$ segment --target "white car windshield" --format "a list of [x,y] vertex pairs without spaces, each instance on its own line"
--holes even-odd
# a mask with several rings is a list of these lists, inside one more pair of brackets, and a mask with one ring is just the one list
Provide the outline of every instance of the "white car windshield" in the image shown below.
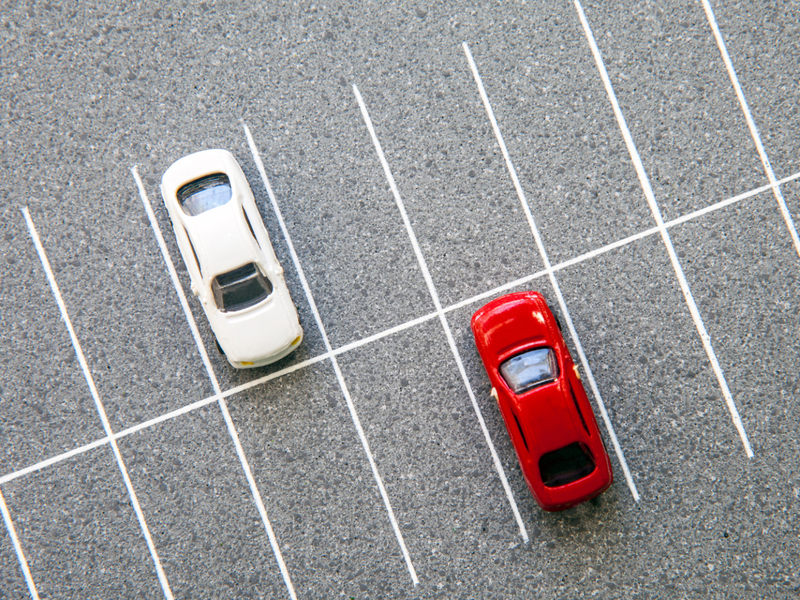
[[232,312],[242,310],[259,303],[268,297],[272,291],[273,287],[269,279],[263,276],[254,263],[249,263],[232,271],[217,276],[212,282],[212,287],[215,303],[221,312]]
[[513,392],[517,394],[524,392],[536,386],[555,380],[558,371],[554,353],[551,348],[539,348],[522,353],[505,361],[500,367],[501,374]]
[[229,179],[225,174],[217,173],[193,181],[181,187],[177,193],[178,202],[185,213],[190,216],[195,216],[212,209],[226,204],[233,197]]

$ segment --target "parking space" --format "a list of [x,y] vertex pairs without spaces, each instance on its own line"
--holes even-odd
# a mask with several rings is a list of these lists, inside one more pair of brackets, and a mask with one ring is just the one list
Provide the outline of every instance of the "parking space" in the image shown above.
[[800,365],[800,354],[797,347],[798,327],[796,297],[800,261],[793,253],[791,239],[776,207],[771,193],[765,193],[740,204],[724,209],[724,213],[695,220],[673,229],[677,244],[686,249],[687,273],[698,298],[712,336],[740,404],[746,429],[758,443],[760,459],[774,464],[774,469],[788,479],[787,491],[792,488],[793,470],[780,465],[785,452],[797,453],[798,425],[794,374]]
[[[358,85],[391,169],[434,284],[443,304],[447,305],[524,276],[541,267],[541,262],[515,197],[509,193],[513,188],[505,168],[460,47],[446,47],[446,52],[432,53],[431,41],[414,46],[382,48],[379,56],[371,61],[369,76]],[[420,74],[425,85],[421,87],[402,77],[410,68]]]
[[3,415],[2,456],[2,472],[6,474],[92,441],[103,435],[102,425],[96,414],[89,391],[85,384],[66,330],[53,331],[53,325],[60,322],[58,307],[53,299],[34,248],[30,241],[22,214],[8,211],[0,223],[3,234],[0,267],[3,289],[0,311],[5,333],[2,338],[3,358],[0,409]]
[[[262,368],[242,371],[230,369],[227,360],[217,347],[214,336],[199,300],[191,293],[189,277],[172,231],[172,225],[160,194],[160,175],[157,179],[148,174],[142,174],[138,168],[128,174],[128,178],[137,188],[139,199],[139,208],[154,240],[163,239],[169,261],[163,256],[164,249],[159,249],[165,279],[169,282],[168,264],[173,268],[179,285],[195,322],[204,348],[215,374],[226,389],[248,384],[320,355],[325,351],[319,331],[315,326],[313,314],[304,293],[282,235],[273,215],[269,209],[265,191],[252,164],[246,161],[249,151],[240,131],[232,126],[228,134],[229,138],[217,140],[213,147],[223,147],[229,143],[236,151],[235,155],[250,174],[249,181],[276,254],[284,269],[284,276],[304,331],[304,342],[296,352],[276,363]],[[150,167],[160,173],[168,168],[180,155],[174,154],[166,160],[162,166]],[[179,301],[173,280],[169,286],[168,295]],[[182,323],[187,323],[186,318],[180,307],[176,313],[176,319],[180,311]],[[199,353],[195,356],[197,365],[202,365]],[[208,380],[208,373],[202,372],[201,380]],[[154,221],[150,221],[149,210],[153,213]]]
[[[520,23],[511,35],[487,41],[479,35],[470,46],[479,72],[550,259],[554,264],[632,235],[652,226],[653,222],[620,135],[610,107],[596,76],[596,71],[571,6],[548,6]],[[537,39],[536,45],[519,41]],[[496,148],[496,140],[491,140],[488,147]]]
[[[35,584],[40,597],[61,598],[65,597],[102,598],[109,594],[134,598],[141,593],[149,597],[160,597],[162,593],[154,567],[112,452],[107,446],[3,485],[3,492]],[[15,559],[13,565],[19,567]]]
[[[785,597],[797,591],[797,409],[797,252],[771,189],[669,227],[678,263],[670,262],[573,4],[522,3],[480,6],[464,2],[412,7],[402,4],[330,7],[303,2],[274,11],[268,6],[142,5],[102,15],[85,7],[13,9],[1,20],[10,37],[0,49],[0,68],[8,82],[0,117],[5,128],[0,274],[3,278],[2,491],[40,597],[298,597],[521,598],[727,596]],[[769,181],[700,1],[676,5],[588,3],[584,7],[657,202],[667,221],[762,186]],[[246,173],[299,313],[306,336],[300,350],[268,368],[235,372],[220,354],[199,303],[188,293],[188,305],[227,403],[218,403],[154,232],[160,230],[184,294],[190,288],[158,187],[163,170],[180,157],[210,146],[231,149]],[[526,487],[469,330],[469,318],[505,284],[507,290],[540,289],[556,312],[568,312],[578,337],[565,336],[576,360],[579,339],[614,429],[605,427],[585,370],[580,368],[612,460],[616,483],[599,498],[563,513],[542,513]],[[791,132],[796,128],[792,7],[713,6],[777,178],[800,170]],[[126,490],[21,212],[28,206],[114,431],[145,425],[117,441],[159,557],[154,561]],[[548,277],[475,80],[481,79],[555,273]],[[30,596],[6,527],[0,535],[0,597]],[[698,330],[703,323],[755,453],[748,458]],[[357,85],[398,188],[392,190],[352,86]],[[297,258],[292,255],[258,170],[262,159]],[[790,216],[800,220],[800,183],[781,185]],[[62,454],[92,442],[99,444],[70,458]],[[330,362],[319,317],[337,357]],[[53,457],[35,473],[17,471]],[[319,314],[306,295],[299,264]]]
[[706,463],[712,458],[743,466],[746,457],[715,379],[659,237],[654,236],[593,260],[590,269],[565,269],[560,276],[583,343],[591,350],[590,363],[600,388],[606,391],[605,398],[637,485],[645,499],[652,501],[682,487],[679,482],[685,477],[691,482],[699,470],[693,461]]
[[792,74],[797,71],[793,41],[797,36],[800,19],[800,7],[796,2],[773,4],[764,2],[755,6],[745,2],[727,1],[712,3],[716,19],[760,134],[768,156],[777,178],[783,178],[800,171],[800,158],[796,149],[796,132],[800,126],[800,91]]
[[[334,348],[361,339],[429,312],[433,308],[398,217],[391,212],[393,202],[349,86],[329,82],[320,89],[312,82],[300,82],[298,92],[315,99],[316,112],[301,114],[295,97],[276,98],[279,117],[271,121],[260,115],[248,120],[266,168],[274,180],[275,193],[325,327]],[[284,152],[291,152],[291,162],[277,154],[264,141],[269,132],[281,132],[285,137],[280,140]]]
[[603,57],[623,113],[650,179],[664,218],[668,220],[761,185],[767,180],[743,115],[702,7],[698,2],[686,1],[668,11],[654,4],[624,3],[609,5],[585,4],[585,12]]
[[380,470],[387,474],[386,485],[421,583],[432,587],[445,582],[454,590],[468,585],[480,590],[485,575],[482,571],[487,559],[523,541],[499,479],[493,467],[492,459],[439,323],[434,321],[348,353],[341,359],[343,372],[349,383]]
[[[31,217],[53,272],[113,429],[118,430],[140,423],[184,404],[187,398],[194,400],[210,395],[212,389],[204,380],[198,353],[193,349],[189,329],[182,320],[178,302],[171,290],[155,241],[144,227],[136,200],[129,188],[114,194],[119,199],[117,207],[110,203],[101,215],[88,214],[86,209],[76,209],[75,204],[88,197],[100,202],[98,191],[78,190],[66,195],[58,208],[45,211],[32,206]],[[26,227],[19,242],[32,249],[32,240]],[[60,315],[55,311],[46,329],[60,325]],[[48,288],[42,298],[52,305],[52,294]],[[74,351],[66,345],[66,351],[73,361]],[[43,275],[41,262],[33,268]],[[163,331],[175,332],[169,338],[161,335]]]
[[181,598],[217,595],[222,590],[234,597],[251,594],[262,597],[285,597],[287,593],[274,555],[218,407],[215,403],[184,417],[145,430],[121,440],[120,448],[144,512],[173,594]]
[[[230,399],[230,410],[237,429],[242,432],[242,443],[261,491],[299,597],[356,597],[401,596],[411,583],[402,555],[332,368],[327,363],[282,378],[269,385]],[[392,470],[381,470],[393,479]]]

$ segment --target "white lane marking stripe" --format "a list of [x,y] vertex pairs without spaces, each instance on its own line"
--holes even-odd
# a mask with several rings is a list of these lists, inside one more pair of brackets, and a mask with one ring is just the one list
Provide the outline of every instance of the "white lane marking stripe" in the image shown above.
[[760,134],[753,118],[725,43],[720,31],[711,6],[708,0],[701,0],[708,20],[712,28],[717,45],[721,53],[741,107],[744,113],[752,138],[756,145],[758,153],[774,194],[798,255],[800,255],[800,238],[784,198],[779,187],[775,185],[777,180],[762,142]]
[[434,312],[411,320],[373,335],[344,345],[332,351],[337,356],[370,343],[426,322],[433,319],[437,318],[438,314]]
[[507,167],[538,248],[542,260],[556,294],[560,309],[564,316],[588,379],[616,454],[622,468],[628,486],[634,498],[638,502],[640,497],[632,477],[626,460],[598,387],[576,331],[539,233],[520,182],[501,133],[486,91],[468,45],[464,41],[463,48],[465,53],[498,142],[506,162]]
[[748,457],[753,457],[753,452],[738,411],[705,327],[672,243],[655,198],[648,178],[619,105],[599,50],[579,0],[574,0],[575,5],[592,53],[633,163],[645,195],[659,229],[684,296],[708,357],[721,389],[733,422],[738,432]]
[[[82,349],[76,335],[61,294],[39,236],[31,217],[28,208],[24,207],[22,211],[31,237],[59,309],[81,368],[107,436],[112,437],[113,433],[104,407],[101,401]],[[166,576],[164,572],[148,526],[122,456],[116,441],[112,439],[111,446],[128,492],[129,497],[142,531],[156,570],[157,575],[165,597],[169,600],[174,598]]]
[[[0,485],[23,476],[47,467],[110,442],[111,438],[105,437],[98,440],[11,473],[0,478]],[[115,433],[112,439],[118,439],[160,423],[193,411],[218,400],[220,396],[214,395]],[[583,262],[618,248],[660,232],[658,227],[652,228],[552,266],[554,272]],[[328,359],[331,355],[325,353],[225,391],[221,396],[226,398],[271,380]],[[690,221],[696,218],[757,195],[772,188],[772,183],[760,187],[693,212],[665,223],[667,228]],[[448,313],[470,305],[500,293],[547,275],[547,269],[523,277],[457,303],[443,308],[443,312]],[[435,318],[439,313],[433,312],[371,336],[347,344],[333,351],[336,356]],[[800,178],[800,172],[777,181],[775,185],[781,185]]]
[[665,223],[667,228],[693,220],[704,215],[721,209],[745,199],[755,196],[765,191],[776,188],[786,183],[800,178],[800,172],[794,174],[772,183],[764,185],[749,191],[716,203]]
[[381,476],[371,450],[336,357],[333,351],[323,323],[293,244],[264,167],[263,162],[258,151],[253,137],[247,125],[241,120],[251,153],[255,161],[283,235],[305,294],[326,348],[327,354],[330,358],[339,384],[361,443],[368,460],[381,496],[390,519],[395,535],[414,585],[418,585],[418,578],[392,507]]
[[21,469],[8,474],[0,478],[0,485],[5,484],[16,479],[41,470],[45,468],[59,463],[109,443],[112,438],[106,436],[95,441],[84,445]]
[[297,598],[292,582],[276,537],[266,512],[266,508],[246,457],[237,432],[231,418],[215,374],[212,367],[185,295],[150,202],[143,185],[136,165],[130,169],[137,186],[139,194],[152,227],[171,279],[178,295],[179,300],[206,370],[218,399],[218,403],[231,438],[233,442],[252,495],[263,524],[267,532],[270,543],[281,573],[290,596],[293,600]]
[[14,526],[2,492],[0,490],[0,512],[2,512],[3,518],[10,537],[27,585],[30,594],[33,600],[39,600],[39,595],[31,575],[29,566],[23,551]]
[[483,417],[482,413],[475,397],[453,337],[430,274],[407,215],[403,202],[373,126],[362,97],[357,87],[353,84],[353,89],[366,124],[370,134],[409,236],[422,273],[429,290],[455,360],[480,425],[481,430],[489,448],[491,456],[524,541],[528,543],[529,537],[505,473]]

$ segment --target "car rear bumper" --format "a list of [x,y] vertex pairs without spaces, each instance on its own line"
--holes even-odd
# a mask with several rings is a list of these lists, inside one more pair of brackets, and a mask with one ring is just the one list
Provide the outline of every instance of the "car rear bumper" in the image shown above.
[[278,361],[285,357],[299,347],[303,338],[302,328],[300,331],[300,335],[287,345],[284,349],[280,350],[273,354],[261,359],[253,361],[241,361],[241,362],[228,359],[228,361],[234,368],[241,369],[247,369],[256,368],[268,365]]

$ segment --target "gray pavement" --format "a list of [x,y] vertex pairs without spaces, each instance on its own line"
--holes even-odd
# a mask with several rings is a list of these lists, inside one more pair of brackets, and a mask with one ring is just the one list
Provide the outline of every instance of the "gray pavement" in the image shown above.
[[[754,454],[748,457],[660,233],[620,129],[572,2],[263,4],[217,2],[94,6],[84,3],[7,5],[0,16],[0,193],[0,313],[3,325],[0,388],[0,598],[788,598],[800,593],[798,407],[800,259],[775,195],[770,188],[719,208],[716,204],[770,183],[700,0],[673,3],[591,2],[583,7],[692,296]],[[616,482],[602,497],[560,514],[543,513],[527,490],[469,330],[469,318],[484,302],[509,290],[537,289],[562,313],[462,47],[469,46],[601,397],[590,394],[612,462]],[[189,297],[203,346],[197,347],[130,170],[136,164],[185,294],[189,284],[158,189],[161,174],[178,157],[213,146],[231,150],[246,171],[307,336],[298,352],[263,370],[235,371],[220,357],[200,305]],[[800,172],[799,3],[715,2],[711,5],[777,180]],[[21,210],[28,208],[113,433],[134,492],[129,493]],[[442,323],[351,86],[362,94],[445,316]],[[298,259],[295,264],[245,137],[243,123],[251,130]],[[800,181],[779,185],[791,219],[800,223]],[[343,377],[337,377],[312,305],[316,307]],[[202,351],[228,397],[217,402]],[[613,429],[599,419],[602,402]],[[669,224],[705,207],[714,210]],[[577,362],[577,341],[566,336]]]

